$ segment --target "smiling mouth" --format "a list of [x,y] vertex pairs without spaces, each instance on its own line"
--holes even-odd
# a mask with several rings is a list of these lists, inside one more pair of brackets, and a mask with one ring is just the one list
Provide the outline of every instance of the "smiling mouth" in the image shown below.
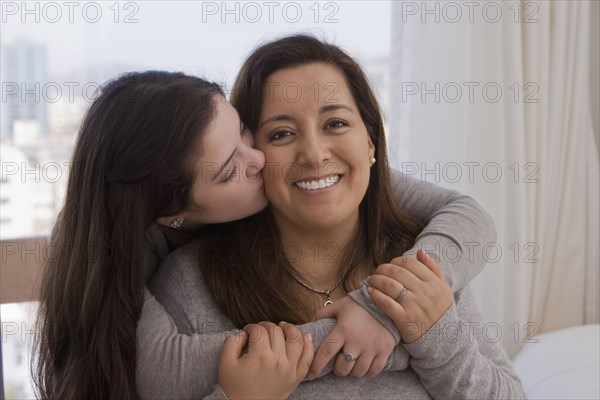
[[299,181],[294,183],[294,185],[301,189],[306,190],[315,190],[327,188],[332,186],[338,183],[341,177],[340,175],[334,175],[319,180],[305,181]]

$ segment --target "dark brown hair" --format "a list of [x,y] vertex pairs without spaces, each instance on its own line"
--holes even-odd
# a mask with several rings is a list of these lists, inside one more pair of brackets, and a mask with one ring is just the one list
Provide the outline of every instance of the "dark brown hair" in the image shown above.
[[194,176],[191,166],[202,135],[212,119],[218,97],[222,92],[218,85],[180,73],[149,71],[127,74],[106,84],[89,109],[82,123],[73,156],[64,207],[55,226],[51,240],[51,253],[46,263],[40,291],[40,305],[33,372],[38,396],[43,399],[132,399],[137,397],[135,384],[136,358],[136,326],[142,309],[145,265],[144,260],[144,232],[158,217],[174,215],[187,207]]
[[[339,257],[342,266],[350,262],[351,250],[358,244],[358,250],[352,260],[353,266],[366,263],[375,266],[388,261],[411,247],[423,224],[404,213],[396,203],[391,182],[391,172],[388,162],[384,127],[378,103],[363,71],[355,60],[338,47],[308,35],[294,35],[259,46],[245,61],[234,84],[231,102],[238,110],[241,118],[251,131],[256,131],[264,98],[265,83],[270,75],[280,70],[317,62],[329,64],[343,73],[375,148],[376,164],[370,169],[370,181],[366,194],[359,207],[361,235],[345,249],[341,249],[343,257]],[[265,320],[301,323],[310,319],[305,302],[297,296],[298,285],[285,269],[292,268],[280,243],[279,233],[268,209],[241,223],[221,227],[210,237],[205,238],[202,265],[206,281],[221,308],[238,325]],[[355,288],[356,284],[350,272],[343,283],[344,290],[349,291]]]

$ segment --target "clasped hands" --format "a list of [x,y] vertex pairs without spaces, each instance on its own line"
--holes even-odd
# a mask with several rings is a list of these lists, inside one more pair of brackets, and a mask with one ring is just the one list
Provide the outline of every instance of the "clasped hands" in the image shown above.
[[[315,354],[311,334],[303,335],[295,325],[282,322],[278,325],[268,322],[247,325],[241,334],[228,337],[222,348],[218,382],[231,399],[261,394],[261,388],[269,388],[269,392],[263,395],[280,398],[286,398],[304,378],[315,380],[331,359],[335,358],[333,371],[337,376],[373,377],[382,371],[397,343],[392,333],[357,303],[347,296],[323,308],[317,313],[315,319],[336,318],[337,324],[334,330],[323,342]],[[378,267],[373,275],[367,278],[371,300],[394,322],[404,343],[411,343],[419,339],[453,305],[453,296],[440,265],[420,249],[416,259],[411,257],[398,257]],[[240,356],[242,349],[248,345],[248,352]],[[248,382],[248,385],[240,385],[240,380]],[[249,384],[255,390],[248,390]]]
[[[412,343],[421,337],[453,304],[453,295],[440,265],[423,251],[419,249],[416,259],[412,257],[398,257],[378,267],[373,275],[367,278],[369,295],[374,303],[394,322],[404,343]],[[334,331],[321,345],[316,353],[308,374],[308,379],[315,379],[331,359],[336,356],[333,372],[338,376],[373,377],[382,371],[390,355],[397,344],[391,332],[377,321],[361,306],[348,297],[322,309],[317,314],[316,319],[331,317],[337,318],[338,323]],[[354,361],[347,361],[344,356],[350,352]]]

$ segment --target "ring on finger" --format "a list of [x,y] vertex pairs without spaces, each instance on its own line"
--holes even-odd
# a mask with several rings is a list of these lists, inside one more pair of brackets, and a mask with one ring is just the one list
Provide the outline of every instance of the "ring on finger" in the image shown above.
[[397,302],[400,303],[401,303],[402,299],[405,297],[408,292],[408,289],[404,286],[399,295],[396,299]]
[[345,353],[343,354],[345,362],[350,362],[355,361],[357,357],[356,357],[351,353]]

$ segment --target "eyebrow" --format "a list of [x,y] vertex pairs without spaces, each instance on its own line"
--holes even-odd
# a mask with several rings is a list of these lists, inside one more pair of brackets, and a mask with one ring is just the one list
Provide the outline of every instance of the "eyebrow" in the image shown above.
[[213,175],[212,181],[214,181],[218,175],[219,176],[220,176],[224,169],[231,161],[233,157],[237,150],[236,148],[223,164],[221,164],[221,166],[217,172]]
[[323,114],[328,112],[335,111],[340,109],[344,109],[351,112],[355,111],[350,107],[346,105],[340,104],[332,104],[330,105],[322,106],[319,110],[319,114]]
[[258,129],[262,129],[261,128],[268,123],[275,121],[295,121],[295,118],[288,114],[277,114],[264,120],[259,126]]
[[[319,114],[323,114],[341,109],[347,110],[351,112],[355,112],[351,107],[341,104],[333,104],[331,105],[322,106],[319,110]],[[275,121],[295,121],[294,117],[288,114],[278,114],[268,118],[261,123],[258,128],[259,129],[268,123]]]

